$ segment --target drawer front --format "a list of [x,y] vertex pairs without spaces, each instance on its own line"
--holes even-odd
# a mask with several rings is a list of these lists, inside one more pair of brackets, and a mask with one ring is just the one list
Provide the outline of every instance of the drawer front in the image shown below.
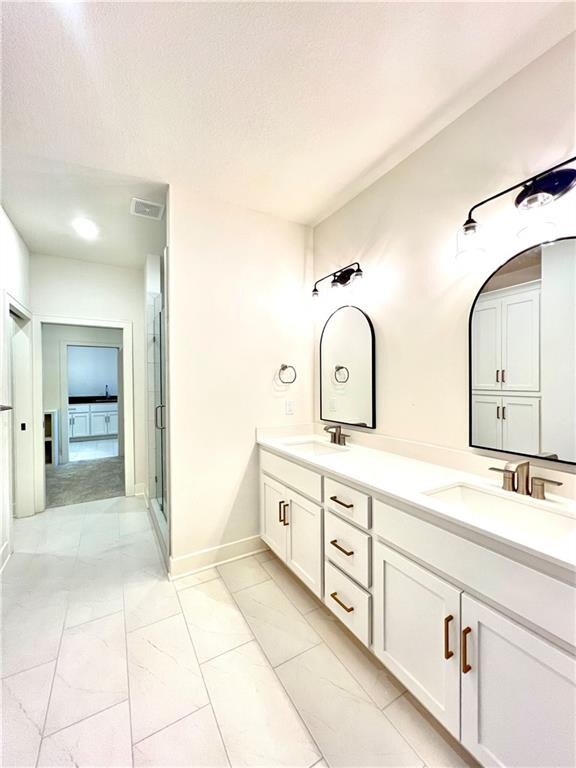
[[111,403],[107,403],[91,404],[90,407],[91,413],[96,413],[103,412],[110,413],[118,411],[118,404],[113,402]]
[[370,514],[371,500],[369,496],[344,484],[329,478],[325,478],[325,506],[342,516],[365,528],[370,528],[371,523]]
[[362,585],[368,588],[371,582],[371,537],[349,523],[328,511],[325,516],[324,530],[325,544],[325,554],[331,561]]
[[327,606],[366,646],[370,646],[371,638],[371,595],[360,587],[328,561],[325,561],[325,602]]
[[284,459],[266,451],[260,450],[260,467],[262,471],[277,478],[282,482],[309,497],[317,501],[321,501],[322,491],[322,484],[320,475],[299,465]]
[[90,409],[90,405],[68,405],[68,412],[71,414],[85,414],[89,413]]
[[568,584],[548,576],[412,515],[379,501],[374,501],[374,533],[380,538],[468,587],[512,612],[524,618],[576,647],[576,589]]

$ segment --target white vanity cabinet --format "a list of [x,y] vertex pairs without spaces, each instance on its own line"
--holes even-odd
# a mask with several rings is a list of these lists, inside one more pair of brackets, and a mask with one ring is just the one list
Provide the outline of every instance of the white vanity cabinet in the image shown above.
[[[394,499],[362,486],[351,472],[350,482],[305,468],[304,464],[261,450],[261,537],[366,647],[370,649],[397,678],[482,765],[503,768],[566,768],[576,765],[576,584],[568,573],[550,572],[535,560],[532,565],[517,557],[514,548],[506,554],[488,538],[471,537],[468,530],[435,518],[433,508],[428,508],[425,496],[417,501],[399,498],[396,485]],[[499,403],[508,402],[508,395],[488,395]],[[366,459],[372,467],[377,461],[372,452]],[[396,459],[391,465],[392,473],[399,469]]]
[[323,563],[322,530],[322,510],[320,506],[277,480],[262,473],[261,478],[261,537],[278,557],[283,560],[302,581],[318,596],[322,597],[322,567]]
[[76,438],[90,436],[90,409],[89,405],[79,405],[77,406],[69,406],[68,411],[69,437],[72,438]]
[[513,766],[566,767],[576,765],[576,659],[501,614],[464,593],[462,597],[462,630],[465,635],[467,667],[462,665],[461,685],[462,695],[462,743],[485,766]]
[[459,650],[460,628],[460,590],[380,542],[375,542],[374,550],[374,652],[385,664],[455,737],[459,738],[460,720],[460,687]]

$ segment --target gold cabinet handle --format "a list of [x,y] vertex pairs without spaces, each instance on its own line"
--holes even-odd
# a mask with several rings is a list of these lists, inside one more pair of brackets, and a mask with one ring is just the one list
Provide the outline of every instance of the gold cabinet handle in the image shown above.
[[465,674],[472,670],[472,666],[468,663],[467,650],[467,637],[472,631],[471,627],[467,627],[462,630],[462,638],[461,642],[462,646],[461,654],[462,664],[462,673]]
[[284,501],[280,501],[278,507],[278,521],[279,523],[283,523],[283,506],[285,503]]
[[505,420],[506,420],[506,406],[502,406],[502,419]]
[[500,408],[502,407],[498,406],[497,407],[497,418],[499,421],[500,417]]
[[332,501],[347,509],[351,509],[355,505],[351,504],[348,504],[338,499],[337,496],[331,496],[330,499]]
[[444,620],[444,659],[448,660],[454,656],[454,651],[450,650],[449,643],[449,636],[450,624],[453,620],[453,615],[447,615]]
[[333,546],[345,555],[350,556],[354,555],[354,551],[352,550],[347,550],[345,549],[337,543],[337,539],[335,539],[330,541],[330,544]]
[[287,520],[287,514],[286,514],[289,507],[289,503],[285,502],[284,503],[284,510],[283,519],[282,521],[284,526],[288,526],[290,524]]
[[355,611],[353,606],[348,606],[339,599],[337,595],[337,591],[330,593],[330,597],[340,606],[348,613]]
[[500,383],[500,372],[498,368],[496,371],[496,382],[499,383]]
[[502,369],[501,372],[501,377],[502,383],[506,383],[505,372],[506,374],[505,369]]

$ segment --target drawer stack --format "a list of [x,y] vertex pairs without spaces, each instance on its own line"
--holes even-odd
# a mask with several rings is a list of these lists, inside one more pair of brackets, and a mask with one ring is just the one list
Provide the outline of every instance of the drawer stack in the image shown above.
[[372,538],[368,532],[371,522],[371,497],[361,491],[329,478],[324,479],[324,502],[325,510],[324,525],[325,581],[324,600],[329,609],[366,645],[371,645],[371,594],[367,591],[371,585],[371,564]]

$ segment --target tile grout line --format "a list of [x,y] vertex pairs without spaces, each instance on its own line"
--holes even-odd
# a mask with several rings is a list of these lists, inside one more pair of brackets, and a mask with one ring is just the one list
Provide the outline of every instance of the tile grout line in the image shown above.
[[174,721],[169,723],[139,739],[138,741],[134,742],[132,746],[135,747],[147,740],[166,730],[188,718],[209,707],[211,707],[210,702],[209,702],[197,708],[178,718]]
[[214,708],[208,685],[207,686],[202,666],[199,661],[197,653],[186,618],[180,598],[180,593],[176,590],[177,597],[181,610],[193,653],[197,663],[202,679],[208,700],[216,725],[229,767],[232,765],[228,748],[224,739],[220,724]]
[[66,730],[105,712],[127,702],[129,698],[127,698],[109,705],[100,710],[85,716],[78,720],[61,727],[50,733],[43,736],[43,740],[48,739]]
[[124,636],[125,642],[127,687],[128,695],[129,723],[129,731],[130,747],[132,767],[134,766],[134,751],[133,736],[132,713],[131,699],[130,676],[129,654],[128,647],[128,634],[126,622],[125,582],[123,576],[122,590],[123,618]]

